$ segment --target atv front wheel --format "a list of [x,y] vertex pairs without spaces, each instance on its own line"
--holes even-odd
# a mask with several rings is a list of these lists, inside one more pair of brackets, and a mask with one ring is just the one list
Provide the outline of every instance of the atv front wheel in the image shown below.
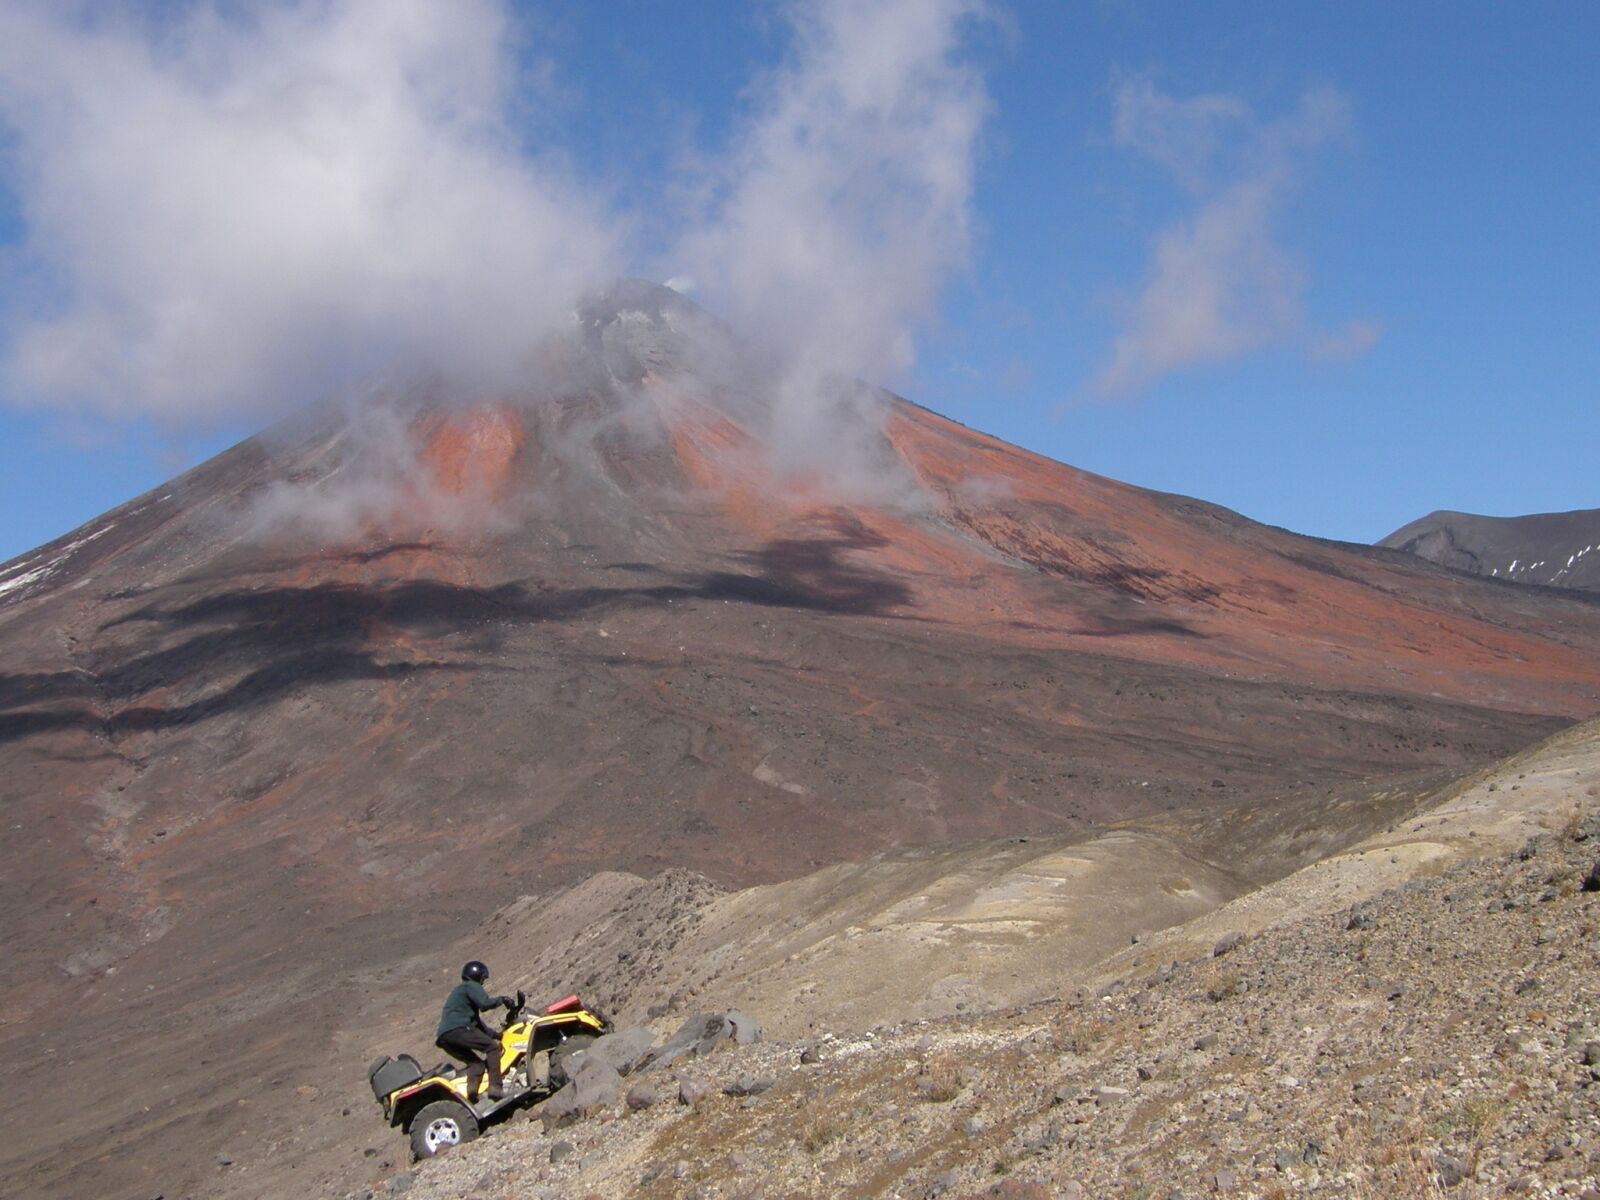
[[427,1104],[414,1115],[409,1126],[410,1139],[414,1156],[419,1160],[431,1159],[442,1151],[474,1140],[480,1134],[477,1119],[467,1107],[453,1100],[442,1100]]

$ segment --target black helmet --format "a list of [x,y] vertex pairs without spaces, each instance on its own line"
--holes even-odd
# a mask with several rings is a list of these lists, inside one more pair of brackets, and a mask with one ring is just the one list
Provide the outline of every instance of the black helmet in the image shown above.
[[463,967],[461,973],[462,980],[481,984],[487,981],[490,975],[488,966],[480,961],[475,960],[467,962]]

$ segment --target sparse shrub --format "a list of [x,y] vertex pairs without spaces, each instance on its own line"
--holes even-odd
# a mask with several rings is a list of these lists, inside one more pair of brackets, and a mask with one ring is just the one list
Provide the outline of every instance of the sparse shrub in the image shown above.
[[1061,1040],[1061,1047],[1072,1053],[1082,1055],[1090,1053],[1106,1036],[1106,1028],[1096,1023],[1069,1030]]
[[801,1144],[808,1154],[816,1155],[844,1135],[844,1126],[830,1119],[822,1119],[807,1126],[802,1133]]
[[1205,994],[1210,1001],[1217,1003],[1240,994],[1242,987],[1242,982],[1238,972],[1227,972],[1215,978]]
[[929,1103],[946,1103],[956,1098],[962,1092],[962,1084],[956,1072],[948,1067],[943,1067],[929,1072],[918,1084],[918,1098]]
[[1473,1142],[1480,1142],[1491,1133],[1503,1118],[1506,1110],[1506,1103],[1488,1097],[1469,1100],[1439,1116],[1433,1123],[1433,1131],[1436,1137],[1443,1139],[1451,1135],[1460,1135]]

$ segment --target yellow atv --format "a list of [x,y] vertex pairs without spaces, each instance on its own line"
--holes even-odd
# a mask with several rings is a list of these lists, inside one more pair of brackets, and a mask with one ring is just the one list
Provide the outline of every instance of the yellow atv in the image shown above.
[[384,1057],[368,1067],[369,1082],[388,1122],[407,1131],[416,1159],[429,1159],[444,1149],[474,1140],[489,1121],[546,1098],[566,1083],[565,1060],[611,1030],[611,1021],[574,995],[550,1005],[541,1014],[524,1017],[525,995],[518,991],[515,1005],[508,1011],[505,1028],[499,1035],[504,1096],[497,1101],[488,1097],[484,1070],[474,1075],[464,1066],[447,1062],[425,1071],[412,1056]]

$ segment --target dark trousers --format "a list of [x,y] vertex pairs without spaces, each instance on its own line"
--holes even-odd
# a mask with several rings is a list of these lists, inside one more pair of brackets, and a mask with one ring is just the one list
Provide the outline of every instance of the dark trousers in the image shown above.
[[484,1068],[487,1067],[490,1088],[496,1090],[501,1087],[500,1040],[478,1028],[462,1027],[439,1035],[436,1041],[437,1046],[453,1057],[467,1065],[471,1084],[469,1090],[475,1093]]

